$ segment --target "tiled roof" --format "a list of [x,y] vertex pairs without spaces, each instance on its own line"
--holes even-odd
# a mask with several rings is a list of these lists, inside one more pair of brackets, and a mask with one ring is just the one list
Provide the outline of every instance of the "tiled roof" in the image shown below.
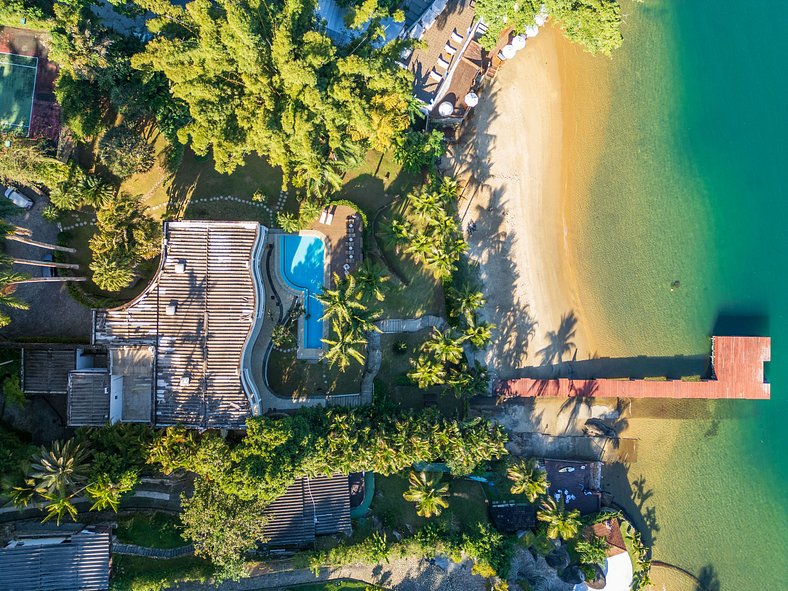
[[18,545],[14,542],[6,548],[0,549],[0,589],[7,591],[88,591],[107,589],[109,585],[110,557],[110,533],[95,533],[84,530],[76,534],[50,538],[35,538],[23,539]]
[[313,543],[317,535],[325,535],[338,533],[351,534],[351,528],[349,503],[350,495],[347,475],[338,474],[330,477],[302,478],[288,488],[286,493],[270,504],[264,513],[270,520],[265,529],[265,536],[268,540],[268,545],[278,547],[303,547]]
[[607,556],[613,556],[627,552],[626,546],[621,532],[620,525],[617,519],[612,518],[603,522],[595,524],[586,528],[586,534],[588,538],[590,533],[598,537],[604,538],[608,545]]
[[150,345],[155,346],[155,424],[162,426],[179,423],[195,427],[242,427],[253,409],[241,384],[242,353],[255,321],[257,291],[252,267],[254,256],[264,241],[265,228],[254,222],[179,221],[165,223],[161,267],[149,286],[137,299],[119,308],[95,311],[94,320],[94,342],[111,348]]

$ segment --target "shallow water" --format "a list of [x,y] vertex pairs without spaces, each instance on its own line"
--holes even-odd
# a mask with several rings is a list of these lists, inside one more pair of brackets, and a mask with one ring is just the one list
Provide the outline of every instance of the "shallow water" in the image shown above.
[[[624,470],[612,471],[608,486],[620,492],[631,489],[633,480],[643,477],[640,510],[652,526],[655,559],[676,564],[711,582],[711,590],[784,589],[788,578],[788,511],[785,497],[788,487],[786,417],[788,413],[788,275],[785,271],[788,248],[788,194],[784,178],[788,162],[788,80],[783,62],[788,54],[788,3],[756,1],[746,7],[728,0],[712,3],[652,0],[642,3],[623,2],[625,45],[610,62],[595,66],[609,78],[609,112],[600,137],[579,138],[573,154],[602,149],[583,194],[572,195],[572,250],[585,316],[599,355],[707,355],[713,333],[770,334],[773,362],[766,368],[773,394],[770,402],[745,402],[634,404],[629,422],[632,434],[638,437],[636,458]],[[670,589],[659,568],[654,574]],[[671,282],[678,280],[681,287],[671,292]]]

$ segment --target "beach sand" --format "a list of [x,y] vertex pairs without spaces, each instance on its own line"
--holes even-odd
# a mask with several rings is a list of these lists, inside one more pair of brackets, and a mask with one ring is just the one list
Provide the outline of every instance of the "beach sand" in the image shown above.
[[566,43],[557,31],[547,26],[512,60],[504,64],[492,85],[487,88],[466,129],[462,141],[450,154],[455,174],[470,181],[459,208],[465,228],[470,221],[476,224],[475,233],[466,236],[470,246],[470,258],[477,262],[487,301],[483,314],[485,319],[496,324],[492,345],[482,356],[495,377],[507,378],[534,372],[534,367],[548,365],[556,372],[563,362],[591,357],[596,352],[586,326],[569,255],[570,228],[566,213],[567,170],[563,160],[566,152],[563,112],[567,105],[563,97],[561,69],[579,54],[563,47]]

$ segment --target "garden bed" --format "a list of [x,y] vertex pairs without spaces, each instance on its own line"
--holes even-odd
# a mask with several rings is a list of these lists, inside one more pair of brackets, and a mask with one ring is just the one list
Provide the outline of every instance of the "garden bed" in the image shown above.
[[136,513],[127,517],[119,517],[117,521],[117,528],[115,532],[119,542],[151,548],[169,549],[184,546],[188,543],[181,535],[180,522],[177,516],[159,512],[151,513]]

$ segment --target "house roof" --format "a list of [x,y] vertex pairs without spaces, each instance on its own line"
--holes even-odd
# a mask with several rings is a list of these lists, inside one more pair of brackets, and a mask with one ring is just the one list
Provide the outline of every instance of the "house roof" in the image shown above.
[[12,542],[4,548],[0,549],[0,589],[7,591],[87,591],[108,589],[109,583],[110,561],[110,533],[83,530],[78,533],[49,537],[27,538]]
[[68,374],[68,425],[76,427],[83,426],[101,426],[107,423],[110,417],[109,376],[107,369],[76,370]]
[[604,538],[608,544],[607,555],[609,557],[628,552],[627,551],[618,519],[612,518],[611,519],[586,527],[585,530],[586,536],[589,537],[591,533],[598,537]]
[[76,367],[76,349],[38,349],[24,348],[22,354],[22,388],[26,393],[35,394],[66,394],[68,387],[68,373]]
[[288,488],[285,494],[273,501],[265,510],[265,514],[270,520],[266,526],[264,534],[270,546],[302,547],[314,543],[316,535],[326,535],[338,533],[352,534],[349,503],[350,497],[348,476],[337,474],[330,477],[302,478]]
[[489,509],[490,518],[495,528],[502,532],[511,533],[531,529],[536,525],[536,508],[531,504],[511,500],[513,501],[495,502],[491,503]]
[[[110,348],[112,377],[123,374],[123,392],[133,391],[140,401],[147,386],[155,394],[153,422],[159,426],[182,424],[193,427],[242,428],[253,408],[241,382],[242,355],[255,321],[258,302],[254,261],[264,241],[265,228],[255,222],[180,221],[164,223],[161,266],[151,283],[141,295],[128,304],[114,309],[94,311],[94,342]],[[132,352],[141,352],[153,345],[152,375],[147,373],[148,362],[142,363],[139,373]],[[127,378],[134,382],[128,391]],[[121,349],[129,355],[118,355]]]

